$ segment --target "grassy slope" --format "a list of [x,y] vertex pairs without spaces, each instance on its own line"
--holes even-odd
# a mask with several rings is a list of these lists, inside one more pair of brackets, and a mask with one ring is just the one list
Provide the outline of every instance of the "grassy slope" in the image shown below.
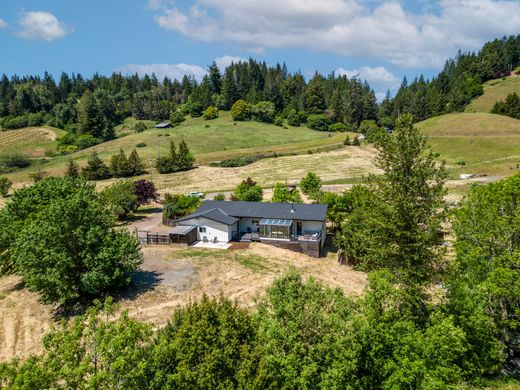
[[56,138],[63,135],[64,131],[59,129],[48,127],[32,127],[24,129],[4,131],[0,131],[0,154],[14,152],[20,152],[32,157],[42,157],[46,150],[52,151],[55,150],[57,143]]
[[495,103],[500,100],[504,100],[510,94],[514,92],[520,94],[520,76],[513,75],[504,79],[492,80],[484,84],[484,94],[476,99],[467,106],[466,112],[490,112]]
[[[130,118],[122,125],[116,129],[116,133],[125,136],[67,156],[60,156],[46,160],[42,167],[46,171],[52,173],[62,172],[69,158],[73,158],[83,165],[94,148],[106,162],[122,147],[128,154],[138,143],[145,143],[146,147],[137,148],[140,155],[143,159],[155,158],[160,154],[167,153],[171,139],[177,143],[183,139],[187,142],[197,159],[197,164],[208,164],[213,161],[243,156],[274,152],[281,154],[299,154],[326,149],[332,146],[341,144],[345,137],[343,133],[331,134],[333,133],[315,131],[303,126],[283,128],[274,125],[255,122],[233,122],[228,112],[221,112],[219,118],[211,121],[206,121],[201,118],[190,119],[175,128],[167,129],[149,129],[141,133],[136,133],[131,130],[134,120]],[[27,180],[30,173],[38,168],[34,167],[9,175],[13,181],[22,181]],[[31,153],[32,147],[28,145],[21,147],[26,153]],[[152,122],[146,121],[147,125],[151,126]]]
[[[416,124],[424,133],[430,137],[430,142],[434,151],[440,153],[440,157],[445,160],[452,167],[454,175],[462,172],[475,173],[485,173],[490,175],[499,174],[511,174],[520,162],[520,121],[509,117],[485,113],[459,113],[435,117]],[[466,162],[465,166],[461,167],[455,164],[462,161]]]

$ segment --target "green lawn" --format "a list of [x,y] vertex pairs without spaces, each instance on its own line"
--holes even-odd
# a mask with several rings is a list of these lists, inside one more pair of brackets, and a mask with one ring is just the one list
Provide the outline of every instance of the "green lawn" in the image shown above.
[[513,92],[520,94],[520,76],[514,75],[504,79],[490,80],[484,84],[484,94],[473,101],[466,107],[466,112],[490,112],[495,103],[500,100],[505,100],[506,97]]

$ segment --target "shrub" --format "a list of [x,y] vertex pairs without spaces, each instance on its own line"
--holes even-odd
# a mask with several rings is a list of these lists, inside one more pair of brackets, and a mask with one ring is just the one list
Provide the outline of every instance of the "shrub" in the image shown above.
[[31,165],[31,161],[28,157],[23,154],[16,152],[12,152],[14,153],[9,153],[0,155],[0,168],[15,169],[19,169],[28,167]]
[[315,194],[319,192],[322,184],[322,180],[313,172],[308,172],[306,176],[305,177],[301,179],[299,184],[301,189],[304,194],[309,195]]
[[330,125],[328,130],[330,131],[337,132],[343,132],[347,131],[347,127],[344,123],[338,122]]
[[219,116],[219,112],[217,108],[213,106],[210,106],[204,111],[203,115],[204,119],[209,120],[215,119]]
[[244,201],[254,201],[258,202],[262,201],[263,197],[263,191],[261,187],[256,184],[251,178],[246,178],[248,179],[244,180],[235,188],[234,195],[237,200]]
[[137,144],[136,145],[137,148],[142,148],[147,146],[147,144],[143,142],[141,142]]
[[189,113],[193,118],[202,116],[203,112],[203,107],[201,103],[199,102],[192,102],[189,106]]
[[75,139],[75,145],[80,149],[84,149],[97,145],[99,142],[99,140],[90,134],[82,134]]
[[12,185],[12,183],[9,179],[4,177],[0,177],[0,196],[5,197],[7,197],[10,189]]
[[307,118],[307,115],[302,111],[298,111],[294,109],[292,109],[289,113],[287,117],[287,123],[292,126],[296,126],[297,127],[306,122]]
[[308,116],[307,121],[307,126],[312,129],[320,131],[329,131],[330,119],[327,115],[323,114],[312,114]]
[[189,214],[193,212],[200,206],[201,202],[200,198],[197,196],[175,195],[167,194],[164,197],[163,215],[165,218],[172,219],[180,218]]
[[42,126],[45,122],[44,117],[44,113],[38,112],[40,113],[32,113],[28,114],[27,118],[27,122],[28,126],[36,127],[38,126]]
[[242,121],[249,120],[251,116],[251,113],[249,105],[243,100],[241,99],[236,101],[233,105],[231,109],[231,115],[233,120],[238,121]]
[[143,122],[140,121],[135,123],[134,128],[137,133],[140,133],[146,130],[147,128],[146,124]]
[[185,121],[185,115],[182,111],[178,110],[176,111],[174,111],[170,116],[170,121],[173,126],[177,125]]
[[276,183],[273,191],[273,195],[271,200],[272,202],[281,203],[290,202],[299,203],[303,203],[301,198],[300,193],[297,189],[291,190],[286,184],[282,183]]
[[350,137],[349,138],[348,134],[343,142],[343,144],[347,146],[351,144]]
[[272,123],[274,120],[276,112],[275,107],[273,103],[269,101],[260,101],[251,108],[252,115],[255,120],[266,123]]
[[213,199],[213,200],[218,201],[224,201],[225,199],[225,195],[221,193],[220,193],[216,195],[215,195]]
[[119,220],[123,220],[137,209],[139,205],[138,201],[138,197],[135,191],[135,186],[133,182],[129,180],[122,180],[104,189],[99,195],[101,201]]
[[155,186],[153,182],[144,179],[142,180],[138,180],[134,182],[135,192],[137,196],[137,200],[139,205],[147,204],[151,201],[156,201],[158,197],[158,194]]
[[277,126],[283,126],[284,120],[282,116],[278,115],[277,115],[274,120],[274,124]]
[[25,115],[21,116],[19,116],[10,118],[5,122],[4,123],[4,127],[7,129],[16,129],[23,128],[28,126],[28,117]]
[[360,141],[358,136],[356,135],[353,140],[352,143],[353,146],[360,146]]

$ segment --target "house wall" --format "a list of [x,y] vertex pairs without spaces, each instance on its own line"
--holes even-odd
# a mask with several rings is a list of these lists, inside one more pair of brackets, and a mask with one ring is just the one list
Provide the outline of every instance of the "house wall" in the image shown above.
[[[197,240],[203,240],[205,235],[210,242],[216,237],[218,241],[223,242],[229,242],[231,239],[231,235],[233,230],[233,226],[236,231],[236,225],[229,226],[206,218],[200,217],[202,218],[195,218],[179,222],[179,226],[197,226]],[[199,232],[199,227],[206,227],[206,232],[204,233]]]
[[252,221],[255,220],[259,222],[262,219],[260,218],[240,218],[239,225],[240,232],[244,233],[247,232],[247,229],[250,228],[252,232],[255,232],[257,228],[253,226]]
[[326,238],[326,224],[322,222],[316,221],[303,221],[303,232],[309,232],[313,233],[317,232],[321,232],[321,239],[320,246],[323,246],[325,242]]

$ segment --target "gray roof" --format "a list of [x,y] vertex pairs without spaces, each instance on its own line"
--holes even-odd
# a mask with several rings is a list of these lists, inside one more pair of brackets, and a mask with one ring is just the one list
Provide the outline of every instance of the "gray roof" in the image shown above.
[[165,128],[172,127],[171,123],[167,122],[163,122],[156,124],[155,127],[158,128]]
[[172,228],[169,233],[172,234],[185,235],[197,227],[195,226],[176,226]]
[[225,211],[217,207],[209,208],[210,209],[201,210],[202,206],[194,213],[179,219],[176,221],[180,222],[191,219],[201,217],[205,218],[221,223],[228,225],[232,225],[238,221],[238,219],[228,215]]
[[211,210],[218,209],[228,216],[240,218],[242,217],[263,218],[318,221],[322,222],[326,220],[327,204],[302,204],[294,203],[294,210],[292,203],[247,202],[239,201],[218,201],[206,200],[199,208],[195,214],[205,212]]

